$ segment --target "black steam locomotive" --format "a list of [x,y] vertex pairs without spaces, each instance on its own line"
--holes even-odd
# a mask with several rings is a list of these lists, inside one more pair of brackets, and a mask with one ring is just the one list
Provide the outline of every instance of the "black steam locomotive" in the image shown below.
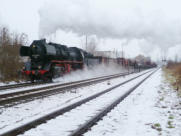
[[25,67],[23,68],[22,73],[30,78],[33,83],[36,80],[51,81],[53,77],[58,77],[64,74],[77,69],[83,69],[85,65],[89,67],[94,66],[100,64],[116,64],[128,69],[129,70],[130,66],[133,70],[137,70],[151,68],[157,66],[151,63],[151,62],[139,65],[138,66],[139,63],[134,60],[127,59],[123,58],[113,58],[98,56],[93,56],[92,54],[85,51],[79,48],[75,47],[68,47],[65,45],[58,44],[54,43],[47,43],[45,39],[41,40],[34,40],[30,46],[30,47],[25,46],[21,46],[20,51],[20,55],[23,56],[28,56],[30,60],[25,63]]
[[23,56],[27,56],[30,58],[28,62],[26,62],[22,72],[23,74],[28,76],[31,80],[31,81],[38,80],[50,81],[54,77],[60,76],[65,73],[67,73],[73,70],[80,69],[81,69],[86,65],[90,65],[95,64],[100,62],[102,58],[100,57],[96,57],[89,53],[79,48],[75,47],[67,47],[67,46],[54,43],[46,43],[45,39],[41,40],[34,40],[30,46],[30,47],[25,46],[21,46],[20,51],[20,55]]

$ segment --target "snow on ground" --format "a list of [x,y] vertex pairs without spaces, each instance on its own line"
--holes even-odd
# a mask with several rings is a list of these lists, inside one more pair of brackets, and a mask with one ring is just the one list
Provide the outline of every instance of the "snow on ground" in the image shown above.
[[26,83],[23,81],[21,81],[18,83],[14,81],[13,81],[6,83],[0,82],[0,86],[11,85],[22,83]]
[[[87,136],[126,136],[153,136],[157,135],[168,136],[181,136],[181,98],[178,97],[176,91],[172,90],[170,85],[166,82],[162,71],[160,70],[145,81],[145,84],[136,89],[132,94],[123,101],[113,110],[88,132],[84,135]],[[52,96],[37,100],[5,109],[1,108],[0,111],[0,128],[1,132],[5,131],[11,128],[15,127],[28,121],[43,115],[56,109],[68,105],[95,93],[99,90],[111,87],[108,85],[108,81],[99,84],[74,90],[64,93]],[[111,85],[118,82],[119,78],[110,81]],[[134,75],[131,75],[124,78],[120,78],[123,81]],[[41,134],[45,135],[49,135],[50,133],[42,132]],[[37,135],[35,130],[32,134]],[[62,80],[66,82],[66,79]],[[51,129],[47,128],[47,131]],[[80,115],[77,116],[80,117]]]
[[181,98],[178,98],[177,93],[173,90],[171,88],[167,82],[165,82],[165,79],[161,70],[157,72],[144,82],[145,84],[136,89],[133,93],[124,100],[113,110],[104,117],[102,121],[98,122],[98,124],[92,127],[90,131],[85,134],[85,136],[124,136],[154,136],[158,135],[167,136],[181,136]]
[[[44,99],[39,99],[26,103],[17,105],[13,107],[5,108],[0,108],[0,125],[1,133],[4,131],[8,130],[31,120],[38,117],[46,114],[50,112],[70,104],[70,103],[74,103],[74,102],[87,97],[98,92],[117,84],[124,81],[134,77],[138,75],[146,72],[147,71],[143,71],[145,72],[137,73],[123,77],[118,78],[108,81],[103,82],[98,84],[89,86],[87,87],[83,87],[78,89],[74,89],[70,91],[47,97],[43,98]],[[109,81],[110,85],[108,83]]]
[[39,85],[33,85],[24,87],[20,87],[11,89],[0,90],[0,96],[2,94],[6,94],[15,92],[19,92],[27,90],[40,88],[54,85],[61,84],[59,82],[56,82],[52,83],[47,83]]
[[70,134],[71,132],[72,131],[76,129],[81,125],[94,116],[99,112],[117,99],[130,89],[132,87],[145,78],[149,73],[146,74],[130,82],[111,91],[97,98],[86,103],[66,113],[61,116],[59,116],[54,119],[52,119],[34,129],[32,129],[28,131],[24,134],[22,135],[29,136],[37,136],[35,135],[42,136],[66,136]]

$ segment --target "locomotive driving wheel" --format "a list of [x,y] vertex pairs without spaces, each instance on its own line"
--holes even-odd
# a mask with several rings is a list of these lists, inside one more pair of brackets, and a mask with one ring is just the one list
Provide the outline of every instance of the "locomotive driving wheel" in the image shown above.
[[52,78],[51,74],[45,74],[42,78],[43,82],[52,82]]

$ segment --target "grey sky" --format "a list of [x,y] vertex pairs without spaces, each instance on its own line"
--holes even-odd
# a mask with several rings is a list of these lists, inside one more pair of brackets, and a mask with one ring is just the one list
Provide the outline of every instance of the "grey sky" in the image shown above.
[[4,25],[8,26],[11,30],[19,32],[23,32],[29,35],[30,40],[36,39],[38,38],[39,24],[39,19],[38,10],[41,6],[43,4],[43,0],[0,0],[0,12],[1,22]]
[[15,31],[27,33],[31,42],[34,39],[47,37],[49,40],[73,46],[77,46],[81,47],[85,42],[85,34],[96,37],[99,44],[99,50],[122,50],[122,45],[128,57],[133,57],[139,53],[142,53],[151,57],[155,60],[159,58],[165,53],[170,57],[174,58],[177,53],[179,57],[181,49],[181,7],[180,9],[181,2],[178,0],[169,1],[171,0],[85,0],[29,0],[31,1],[23,0],[0,0],[0,22],[8,26]]

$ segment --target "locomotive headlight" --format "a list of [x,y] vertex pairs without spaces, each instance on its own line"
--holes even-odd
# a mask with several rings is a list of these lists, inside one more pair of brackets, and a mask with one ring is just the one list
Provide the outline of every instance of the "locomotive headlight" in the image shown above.
[[38,66],[38,69],[41,69],[41,66]]

